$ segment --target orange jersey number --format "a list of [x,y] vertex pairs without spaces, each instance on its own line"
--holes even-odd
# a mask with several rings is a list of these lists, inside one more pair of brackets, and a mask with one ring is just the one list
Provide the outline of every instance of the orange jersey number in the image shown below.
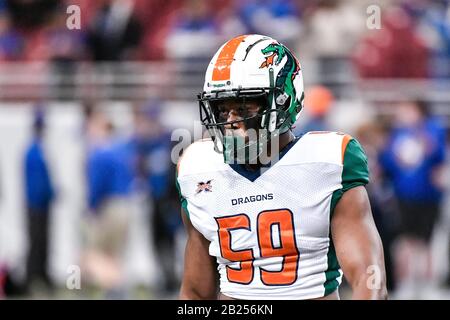
[[[282,257],[281,267],[280,271],[269,271],[260,266],[260,271],[261,281],[267,286],[288,285],[293,284],[297,278],[297,273],[299,253],[296,243],[294,229],[293,216],[291,211],[287,209],[264,211],[259,214],[257,220],[257,228],[258,242],[261,257],[265,258],[274,257]],[[227,266],[227,276],[229,281],[244,284],[248,284],[253,280],[254,274],[254,265],[253,267],[254,256],[253,249],[249,249],[236,251],[231,248],[231,231],[239,229],[245,229],[251,231],[250,226],[250,220],[248,216],[244,214],[239,215],[217,218],[216,219],[219,228],[218,232],[222,257],[228,260],[236,262],[240,262],[240,269],[234,269]],[[274,242],[274,230],[278,230],[278,241]]]
[[226,266],[228,281],[243,284],[249,284],[253,279],[254,272],[253,267],[253,263],[254,257],[252,249],[242,250],[236,251],[231,248],[231,230],[244,229],[250,230],[250,220],[248,216],[244,214],[237,215],[220,218],[216,218],[217,223],[219,228],[218,232],[222,257],[231,261],[240,262],[240,269],[234,269]]

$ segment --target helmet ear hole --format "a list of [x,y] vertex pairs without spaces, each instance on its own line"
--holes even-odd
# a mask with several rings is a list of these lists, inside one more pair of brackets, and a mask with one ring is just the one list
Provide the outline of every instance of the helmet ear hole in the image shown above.
[[285,94],[287,93],[281,93],[283,94],[279,94],[276,99],[276,103],[278,106],[285,107],[287,100],[291,99],[290,98],[289,95]]
[[285,111],[289,108],[291,101],[291,97],[285,93],[281,94],[283,95],[278,96],[276,101],[277,105],[279,105],[283,111]]
[[[291,102],[291,96],[290,96],[285,93],[284,93],[278,97],[276,101],[278,106],[280,107],[277,119],[277,128],[280,128],[285,122],[288,116],[288,110],[290,106]],[[278,103],[278,102],[284,102],[279,104]],[[282,97],[284,98],[279,98]]]

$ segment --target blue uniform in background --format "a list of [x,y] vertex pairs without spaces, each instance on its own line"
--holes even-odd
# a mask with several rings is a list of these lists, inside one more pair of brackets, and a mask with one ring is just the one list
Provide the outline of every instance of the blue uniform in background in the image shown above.
[[425,122],[422,126],[413,128],[396,128],[392,131],[387,146],[380,156],[380,162],[385,171],[391,179],[396,194],[398,198],[406,201],[427,202],[437,202],[441,200],[443,194],[442,190],[438,189],[432,181],[432,174],[434,169],[444,163],[446,146],[445,141],[445,131],[436,120],[430,120]]
[[140,173],[146,181],[146,186],[154,199],[161,199],[167,195],[167,192],[171,182],[170,177],[170,170],[171,160],[170,158],[171,142],[169,134],[163,134],[159,136],[150,138],[145,138],[135,137],[131,143],[136,153],[137,159],[142,160]]
[[32,213],[43,213],[48,210],[54,197],[54,189],[50,177],[49,172],[44,155],[42,143],[39,139],[34,139],[27,150],[25,157],[25,191],[27,207],[30,208]]
[[92,146],[88,154],[87,163],[88,204],[90,209],[97,213],[99,208],[108,198],[115,197],[127,197],[130,193],[133,176],[131,162],[127,144],[117,143],[108,143]]
[[39,278],[43,280],[49,288],[53,288],[53,284],[48,272],[49,238],[49,228],[50,210],[55,194],[48,167],[45,157],[42,142],[39,137],[35,137],[27,149],[24,160],[24,179],[25,197],[27,213],[29,250],[27,256],[27,268],[25,280],[25,287],[28,289],[35,278]]
[[393,187],[399,205],[402,233],[422,239],[426,242],[430,240],[435,223],[439,216],[441,201],[443,197],[443,191],[436,183],[437,169],[444,164],[446,145],[445,131],[436,119],[428,119],[420,125],[413,127],[402,127],[394,128],[390,135],[388,142],[379,159],[380,164]]
[[163,287],[170,292],[178,288],[177,279],[174,267],[175,233],[181,225],[178,202],[176,190],[170,190],[173,188],[174,174],[175,167],[171,160],[171,143],[170,134],[165,131],[153,136],[135,136],[131,142],[135,151],[136,156],[137,174],[140,180],[144,182],[146,191],[148,194],[152,209],[152,214],[149,215],[151,232],[151,242],[156,244],[156,252],[161,265]]

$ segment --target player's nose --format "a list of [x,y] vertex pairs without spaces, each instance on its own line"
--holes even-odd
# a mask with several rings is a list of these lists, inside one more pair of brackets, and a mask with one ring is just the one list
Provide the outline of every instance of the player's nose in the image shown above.
[[[227,121],[228,122],[237,121],[242,120],[242,117],[238,115],[238,113],[235,109],[231,109],[228,114]],[[237,123],[230,124],[226,126],[226,129],[240,129],[244,128],[244,123],[242,122],[235,122]]]

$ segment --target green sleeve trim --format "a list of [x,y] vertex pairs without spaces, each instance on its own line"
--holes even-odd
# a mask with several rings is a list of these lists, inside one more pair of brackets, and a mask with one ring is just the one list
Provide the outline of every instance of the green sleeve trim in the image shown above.
[[358,186],[363,186],[369,183],[369,174],[367,157],[361,145],[357,140],[352,138],[347,145],[344,156],[342,178],[342,188],[333,192],[331,202],[330,219],[334,211],[335,207],[342,196],[347,191]]
[[188,218],[189,220],[190,218],[190,214],[187,207],[188,206],[188,202],[186,198],[182,195],[180,186],[178,180],[178,172],[176,175],[176,187],[178,191],[179,197],[181,204],[182,207]]
[[[338,262],[333,241],[331,235],[331,224],[330,222],[329,236],[329,246],[327,256],[327,269],[325,272],[326,281],[325,279],[324,286],[325,290],[324,297],[334,292],[339,286],[339,281],[337,280],[340,275],[340,266]],[[342,189],[338,189],[333,193],[331,201],[330,216],[330,220],[331,222],[331,216],[334,209],[338,201],[341,197],[343,193]]]
[[334,210],[338,202],[341,198],[344,192],[343,193],[343,189],[337,189],[339,190],[335,190],[332,195],[330,209],[330,220],[331,222],[331,218],[334,212]]
[[325,272],[326,280],[324,284],[325,290],[324,296],[326,296],[334,292],[338,287],[339,283],[338,279],[340,275],[340,266],[338,262],[333,242],[330,236],[329,250],[327,256],[327,261],[328,267]]
[[352,188],[356,185],[364,185],[369,183],[369,177],[368,162],[367,157],[362,147],[358,141],[354,139],[351,139],[347,146],[344,156],[342,179],[343,188],[344,192]]

